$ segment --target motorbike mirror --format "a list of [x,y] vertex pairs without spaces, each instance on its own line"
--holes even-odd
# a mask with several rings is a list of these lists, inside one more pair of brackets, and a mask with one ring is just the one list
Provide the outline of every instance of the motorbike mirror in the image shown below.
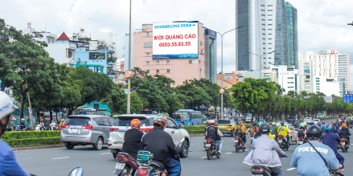
[[81,167],[77,167],[72,170],[71,171],[68,176],[83,176],[83,169]]

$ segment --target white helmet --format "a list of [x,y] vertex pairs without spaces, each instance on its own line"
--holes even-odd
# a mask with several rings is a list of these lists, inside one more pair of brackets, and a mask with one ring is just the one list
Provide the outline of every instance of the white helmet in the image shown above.
[[0,92],[0,119],[4,119],[3,118],[8,116],[9,115],[14,111],[16,107],[13,102],[13,101],[10,96],[5,93],[1,91]]

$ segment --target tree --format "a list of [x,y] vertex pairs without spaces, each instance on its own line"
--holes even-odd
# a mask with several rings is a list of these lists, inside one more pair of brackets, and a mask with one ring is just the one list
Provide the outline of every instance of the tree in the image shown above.
[[203,105],[209,106],[211,103],[212,99],[202,87],[194,85],[188,81],[185,81],[183,85],[177,86],[177,93],[180,100],[185,106],[187,108],[191,109],[195,109],[199,110],[199,108]]

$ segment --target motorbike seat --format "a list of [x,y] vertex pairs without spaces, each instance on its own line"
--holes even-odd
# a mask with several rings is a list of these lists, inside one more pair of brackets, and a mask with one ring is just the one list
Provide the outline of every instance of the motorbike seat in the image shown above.
[[119,152],[118,155],[125,155],[129,157],[129,158],[134,160],[135,162],[137,160],[137,156],[124,152]]
[[162,163],[158,161],[152,160],[151,165],[154,167],[161,168],[163,171],[165,169],[165,165]]

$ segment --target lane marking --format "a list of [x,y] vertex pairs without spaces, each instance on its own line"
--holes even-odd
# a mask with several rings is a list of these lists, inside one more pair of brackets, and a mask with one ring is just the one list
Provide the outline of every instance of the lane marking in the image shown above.
[[287,170],[287,171],[291,171],[297,169],[293,167],[288,169]]
[[63,156],[65,157],[61,157],[51,158],[53,160],[66,159],[72,158],[68,156]]
[[233,152],[226,152],[225,154],[230,155],[228,154],[233,154]]
[[206,156],[202,157],[200,158],[202,159],[206,159],[208,157]]
[[109,152],[103,152],[105,153],[100,153],[100,155],[111,155],[111,153]]

